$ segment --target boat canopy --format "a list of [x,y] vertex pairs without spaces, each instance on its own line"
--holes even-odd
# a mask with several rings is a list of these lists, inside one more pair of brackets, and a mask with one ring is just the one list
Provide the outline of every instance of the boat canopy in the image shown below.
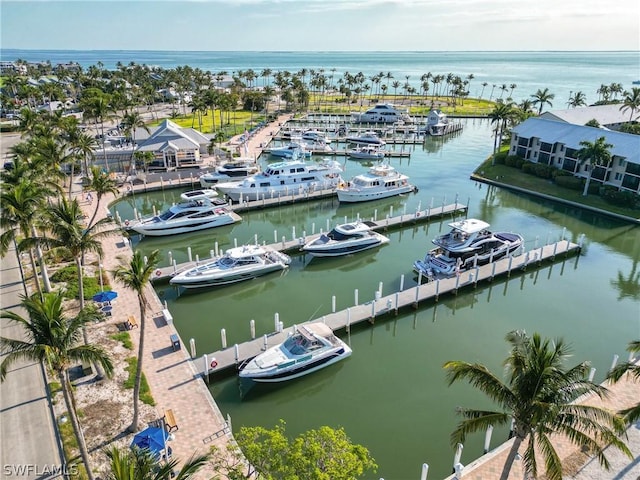
[[464,233],[469,234],[477,233],[489,228],[489,224],[483,221],[476,219],[466,219],[461,221],[450,223],[449,225],[452,229],[460,231]]

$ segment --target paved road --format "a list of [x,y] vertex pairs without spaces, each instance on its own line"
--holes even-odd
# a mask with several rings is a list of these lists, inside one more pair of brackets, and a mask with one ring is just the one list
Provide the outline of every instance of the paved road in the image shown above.
[[[0,478],[22,480],[55,478],[61,471],[62,457],[55,431],[53,415],[46,392],[43,367],[38,363],[30,362],[17,362],[12,366],[0,388]],[[19,306],[20,296],[25,293],[15,252],[12,247],[1,260],[0,269],[0,308],[15,311],[23,316],[27,313]],[[20,338],[22,330],[6,319],[0,319],[0,335],[9,338]]]

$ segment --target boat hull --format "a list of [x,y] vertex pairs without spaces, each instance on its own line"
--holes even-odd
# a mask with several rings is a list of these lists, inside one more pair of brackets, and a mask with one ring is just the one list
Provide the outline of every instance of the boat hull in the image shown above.
[[367,191],[364,189],[358,191],[349,189],[338,189],[337,194],[339,201],[343,203],[350,203],[371,201],[386,198],[411,192],[415,190],[415,186],[411,185],[406,185],[396,188],[374,191]]
[[229,275],[224,275],[219,273],[212,275],[204,275],[197,277],[191,277],[187,278],[175,277],[170,280],[171,284],[180,286],[189,289],[195,289],[219,286],[227,285],[253,279],[267,274],[285,269],[286,265],[272,264],[260,269],[255,269],[251,271],[239,271]]
[[336,363],[346,358],[351,355],[351,349],[342,348],[332,352],[307,363],[297,364],[289,368],[282,368],[271,370],[267,372],[242,372],[238,375],[242,378],[250,379],[255,382],[266,383],[271,383],[282,382],[295,379],[327,367]]
[[219,190],[229,198],[235,202],[239,202],[242,197],[242,200],[251,201],[274,198],[291,195],[295,195],[313,191],[335,188],[339,183],[341,179],[337,178],[331,181],[316,181],[301,183],[293,183],[285,185],[275,185],[266,187],[244,188],[237,184],[231,185],[219,186]]
[[214,219],[195,223],[182,224],[169,222],[162,224],[144,223],[131,225],[129,229],[145,236],[167,236],[193,232],[218,227],[235,223],[237,221],[232,215],[223,215]]
[[348,242],[339,242],[326,248],[310,246],[303,248],[303,251],[315,257],[337,257],[356,253],[378,247],[387,242],[380,239],[373,239],[366,243],[357,243],[348,244]]

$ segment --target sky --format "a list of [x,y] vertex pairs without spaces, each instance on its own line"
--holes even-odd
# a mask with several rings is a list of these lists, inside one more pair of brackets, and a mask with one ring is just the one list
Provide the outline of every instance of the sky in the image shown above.
[[640,50],[640,2],[636,0],[280,0],[170,0],[107,1],[0,0],[0,44],[1,48],[71,50],[287,51],[386,51],[417,50],[421,51],[536,50]]

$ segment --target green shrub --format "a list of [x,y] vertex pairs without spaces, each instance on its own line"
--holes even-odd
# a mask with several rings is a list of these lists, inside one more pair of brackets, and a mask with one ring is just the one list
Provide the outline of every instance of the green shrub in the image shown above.
[[606,186],[600,189],[600,196],[606,201],[611,204],[632,209],[640,207],[640,196],[632,192],[626,191],[620,191],[612,187]]
[[[64,297],[69,299],[78,298],[78,293],[79,291],[77,277],[77,269],[75,265],[69,265],[59,270],[52,275],[51,276],[51,281],[56,282],[62,282],[66,283],[66,288],[64,293]],[[91,299],[94,295],[100,291],[99,279],[96,277],[89,277],[83,276],[83,287],[84,299],[87,300]]]
[[499,151],[500,152],[497,152],[494,159],[494,163],[497,164],[505,164],[506,162],[507,156],[507,152],[503,152]]
[[521,168],[524,163],[524,161],[521,157],[513,155],[505,155],[504,164],[507,166],[518,168]]
[[[128,378],[124,383],[124,387],[128,389],[133,389],[135,382],[135,376],[137,365],[137,357],[130,357],[126,359],[127,364],[126,370],[128,373]],[[149,386],[146,379],[144,373],[142,373],[140,385],[140,400],[144,403],[153,406],[156,404],[150,392]]]
[[125,349],[133,350],[133,344],[131,340],[130,334],[128,332],[124,331],[125,332],[119,332],[110,336],[113,340],[121,342],[121,343]]
[[553,177],[553,172],[554,168],[548,165],[536,163],[533,168],[533,171],[535,175],[541,178],[550,179]]
[[574,190],[583,190],[583,179],[573,176],[557,176],[555,180],[556,184],[559,186],[567,188]]

